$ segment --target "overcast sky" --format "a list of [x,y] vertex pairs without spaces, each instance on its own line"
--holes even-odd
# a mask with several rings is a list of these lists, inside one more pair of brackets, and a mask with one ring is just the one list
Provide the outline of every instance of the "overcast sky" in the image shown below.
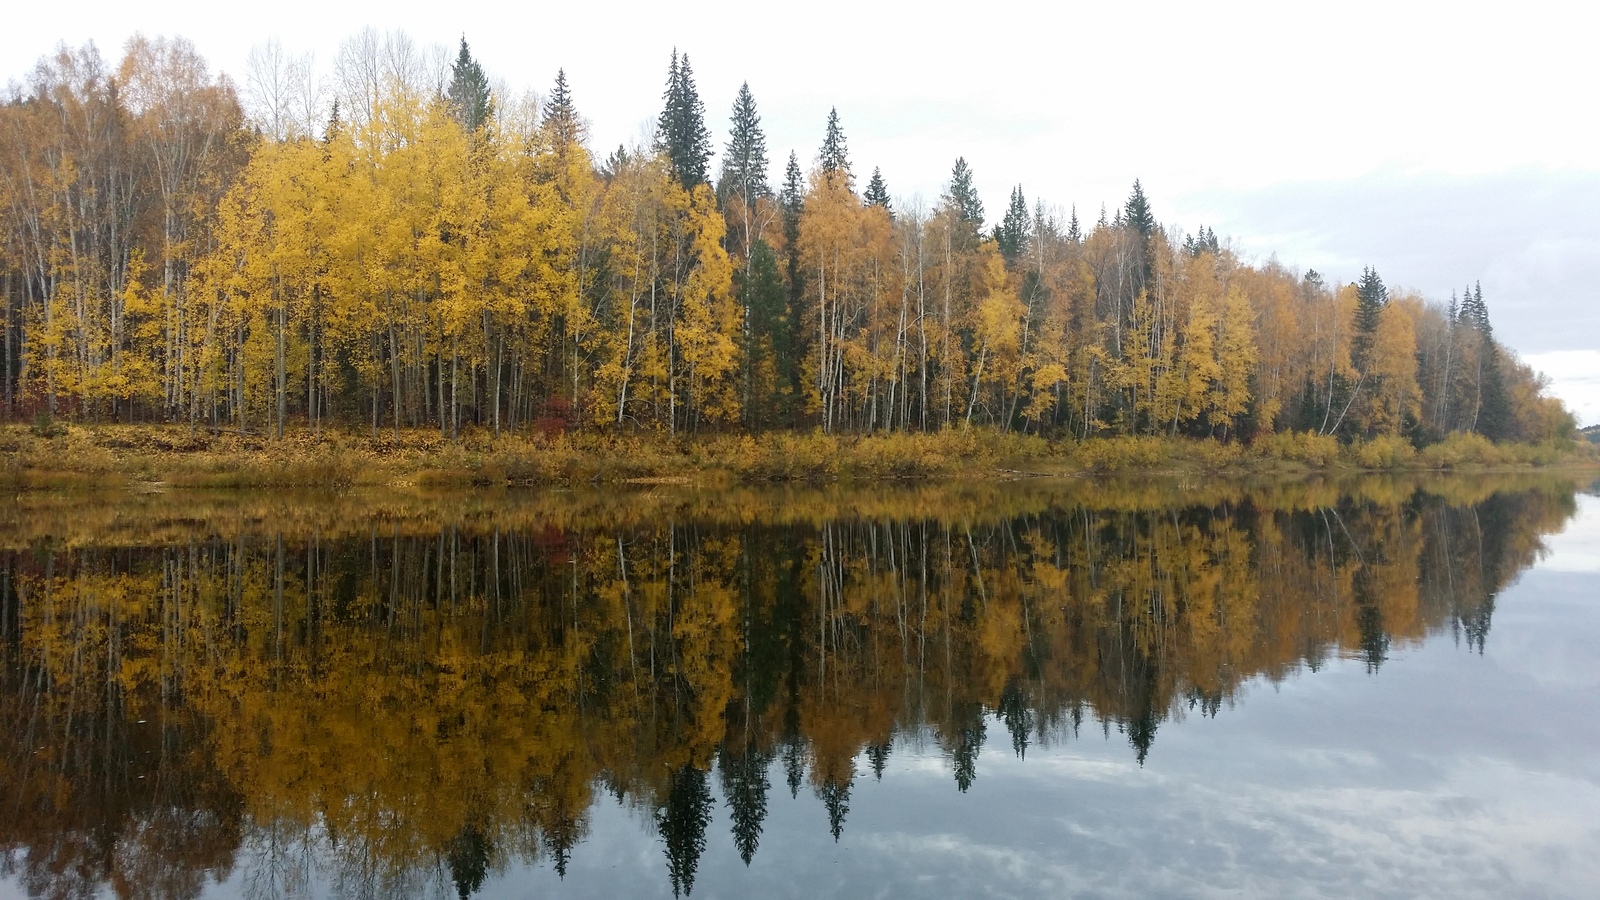
[[231,8],[188,0],[147,5],[91,2],[28,5],[8,13],[0,38],[0,78],[20,78],[57,43],[94,41],[113,64],[133,32],[188,36],[216,67],[240,79],[249,47],[276,35],[289,51],[312,51],[326,72],[342,40],[365,26],[405,29],[418,43],[454,45],[464,33],[488,73],[514,90],[545,90],[563,66],[599,152],[640,139],[657,113],[672,48],[688,52],[720,149],[729,106],[741,81],[748,80],[767,129],[775,179],[790,148],[809,165],[831,106],[837,106],[858,176],[880,165],[893,194],[935,201],[957,155],[966,156],[993,219],[1018,182],[1028,196],[1095,220],[1102,202],[1115,208],[1138,177],[1161,220],[1191,230],[1208,224],[1250,258],[1315,268],[1335,280],[1352,280],[1371,264],[1391,286],[1414,288],[1441,300],[1467,283],[1481,281],[1500,338],[1545,372],[1588,424],[1600,422],[1600,169],[1593,107],[1600,90],[1600,57],[1590,46],[1600,14],[1582,4],[1527,2],[1498,7],[1394,2],[1302,5],[1277,3],[1006,4],[732,3],[481,4],[280,2]]

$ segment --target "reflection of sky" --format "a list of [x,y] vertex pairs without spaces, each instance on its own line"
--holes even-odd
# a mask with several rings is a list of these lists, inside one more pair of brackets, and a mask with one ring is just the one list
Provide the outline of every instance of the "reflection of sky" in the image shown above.
[[[879,784],[862,761],[841,842],[832,843],[823,806],[806,788],[792,801],[776,767],[762,847],[747,870],[732,848],[725,811],[711,824],[694,897],[1140,896],[1413,897],[1583,896],[1600,878],[1600,678],[1600,565],[1600,498],[1580,497],[1580,516],[1564,534],[1548,539],[1552,554],[1500,597],[1483,656],[1440,635],[1419,649],[1396,652],[1375,677],[1358,661],[1338,661],[1275,685],[1260,681],[1213,720],[1195,714],[1161,725],[1145,768],[1138,767],[1124,736],[1086,721],[1078,739],[1015,759],[1003,724],[991,719],[977,780],[968,794],[957,793],[948,766],[899,746]],[[604,802],[593,811],[590,840],[576,849],[565,884],[545,868],[513,871],[486,888],[484,897],[670,895],[660,844],[635,815]]]
[[1579,512],[1563,531],[1541,539],[1549,552],[1541,562],[1539,568],[1552,571],[1600,573],[1600,496],[1592,494],[1580,494],[1575,497]]

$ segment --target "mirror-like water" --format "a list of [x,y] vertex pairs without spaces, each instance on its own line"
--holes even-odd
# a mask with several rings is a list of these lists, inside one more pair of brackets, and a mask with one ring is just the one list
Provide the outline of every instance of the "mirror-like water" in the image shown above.
[[0,897],[1020,896],[1430,896],[1581,895],[1600,879],[1600,549],[1600,502],[1558,476],[1262,485],[1099,485],[1073,481],[851,490],[315,497],[166,495],[82,499],[29,494],[0,507]]

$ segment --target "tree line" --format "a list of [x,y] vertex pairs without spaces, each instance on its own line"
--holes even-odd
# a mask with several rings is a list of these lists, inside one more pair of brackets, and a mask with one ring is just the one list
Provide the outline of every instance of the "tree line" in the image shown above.
[[[1222,715],[1243,687],[1353,657],[1375,671],[1404,645],[1449,638],[1482,653],[1500,591],[1539,556],[1541,535],[1558,530],[1576,509],[1570,484],[1492,478],[1418,483],[1367,478],[1355,494],[1318,482],[1175,503],[1151,499],[1144,484],[1099,488],[1087,502],[991,489],[974,504],[916,502],[905,515],[828,513],[802,493],[790,521],[774,521],[736,501],[670,515],[511,504],[410,513],[390,503],[356,516],[298,506],[265,513],[158,506],[135,513],[124,538],[72,516],[29,518],[41,532],[0,549],[0,864],[39,896],[94,894],[102,883],[190,897],[234,871],[262,897],[294,892],[313,872],[341,896],[439,895],[446,877],[464,897],[514,859],[565,869],[583,849],[590,806],[610,794],[655,824],[673,890],[689,893],[709,841],[730,841],[747,863],[761,850],[772,806],[806,792],[818,800],[811,827],[845,835],[853,789],[903,752],[941,756],[953,791],[982,779],[981,750],[998,743],[1017,755],[1102,734],[1142,763],[1183,715]],[[727,834],[710,831],[716,807],[726,809]]]
[[1207,227],[1192,235],[1161,224],[1138,181],[1124,204],[1089,225],[1012,190],[999,221],[990,224],[964,158],[933,206],[893,198],[880,167],[860,187],[840,116],[830,111],[816,156],[790,153],[775,185],[758,108],[747,84],[735,96],[719,169],[688,54],[673,53],[653,141],[597,153],[563,71],[541,103],[496,91],[463,38],[454,58],[369,29],[343,44],[328,92],[309,61],[271,43],[253,52],[244,97],[184,40],[134,38],[115,70],[91,46],[47,56],[0,107],[0,412],[162,422],[281,435],[286,428],[487,429],[497,434],[571,428],[684,432],[809,428],[845,433],[924,431],[974,425],[1063,437],[1146,433],[1244,439],[1279,431],[1309,431],[1353,440],[1396,434],[1420,446],[1463,431],[1524,442],[1571,434],[1572,420],[1535,373],[1495,340],[1482,290],[1474,286],[1445,305],[1389,289],[1371,268],[1354,285],[1329,284],[1315,272],[1244,261]]

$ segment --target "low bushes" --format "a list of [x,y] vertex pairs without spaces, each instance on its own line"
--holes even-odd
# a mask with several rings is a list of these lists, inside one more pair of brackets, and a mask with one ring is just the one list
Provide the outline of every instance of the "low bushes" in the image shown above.
[[1459,434],[1419,451],[1399,436],[1385,436],[1343,447],[1334,437],[1301,432],[1268,435],[1249,445],[1202,439],[1126,436],[1051,443],[1039,437],[980,429],[958,429],[930,434],[826,435],[819,431],[690,436],[562,433],[496,437],[481,427],[467,430],[454,442],[434,431],[289,433],[284,440],[180,426],[106,426],[92,428],[54,423],[48,430],[22,425],[0,426],[0,480],[9,485],[70,487],[133,480],[197,487],[342,489],[353,486],[397,483],[464,486],[606,483],[700,483],[913,479],[990,475],[1025,470],[1042,473],[1217,472],[1305,471],[1342,467],[1374,470],[1525,466],[1597,461],[1594,449],[1571,441],[1533,445],[1493,443],[1477,435]]

